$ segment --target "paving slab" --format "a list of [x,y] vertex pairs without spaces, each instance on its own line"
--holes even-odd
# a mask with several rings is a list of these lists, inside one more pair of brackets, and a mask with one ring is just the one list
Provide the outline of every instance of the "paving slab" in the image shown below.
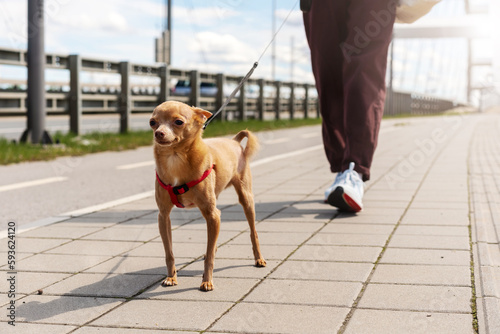
[[[16,243],[16,253],[39,253],[72,241],[72,239],[65,239],[37,238],[17,238]],[[7,238],[3,238],[5,239],[0,239],[0,251],[8,251],[7,244]]]
[[496,266],[497,267],[487,266],[481,266],[479,274],[481,278],[482,296],[485,297],[491,297],[500,299],[500,267]]
[[379,263],[402,264],[417,264],[440,265],[453,265],[470,266],[470,254],[468,251],[458,250],[446,250],[424,249],[387,248]]
[[118,222],[126,221],[127,220],[144,216],[151,213],[157,210],[144,209],[140,209],[132,210],[126,207],[113,207],[115,208],[106,209],[101,211],[97,211],[83,216],[88,218],[109,219],[114,219]]
[[[312,232],[266,232],[258,231],[259,241],[261,245],[292,245],[297,246],[301,244],[309,238],[312,234]],[[250,232],[244,232],[229,242],[228,244],[234,245],[237,244],[245,244],[251,245]]]
[[106,314],[90,324],[94,325],[108,327],[108,326],[115,327],[120,326],[141,329],[158,329],[200,331],[206,329],[228,309],[233,304],[226,302],[213,302],[161,300],[132,300]]
[[[251,245],[238,245],[229,243],[222,246],[218,248],[216,255],[216,259],[254,259],[254,257]],[[263,257],[267,260],[283,260],[289,256],[298,246],[292,245],[275,245],[263,244],[260,246]]]
[[131,297],[165,277],[162,275],[145,275],[123,274],[109,274],[79,273],[44,289],[44,295],[60,295],[83,296],[126,298]]
[[306,280],[322,280],[343,281],[364,282],[368,277],[373,267],[373,264],[369,263],[326,262],[304,261],[296,261],[288,260],[278,267],[269,277],[272,278],[291,279]]
[[[138,329],[132,328],[127,328],[97,327],[85,326],[80,328],[72,333],[79,334],[104,334],[102,333],[111,334],[136,334]],[[141,329],[141,333],[148,334],[194,334],[197,332],[177,331],[171,331],[148,329]]]
[[[213,273],[214,278],[224,277],[229,278],[264,278],[280,263],[277,261],[268,260],[266,267],[255,267],[254,260],[246,260],[240,259],[236,260],[232,259],[217,259],[216,257]],[[193,263],[183,268],[178,271],[178,276],[193,276],[202,277],[204,266],[204,260],[198,260]],[[215,278],[213,283],[217,284]]]
[[349,334],[367,333],[374,334],[400,334],[404,333],[421,334],[441,334],[445,333],[468,334],[474,333],[472,325],[472,315],[468,314],[443,313],[431,312],[416,312],[383,310],[375,310],[357,309],[350,320],[344,333]]
[[319,222],[296,223],[284,222],[280,222],[264,220],[257,225],[257,232],[277,232],[281,233],[286,232],[315,232],[321,228],[326,224]]
[[407,285],[379,284],[368,284],[363,296],[358,305],[358,308],[405,310],[428,311],[458,313],[471,313],[471,308],[470,301],[472,293],[471,287],[439,286]]
[[214,301],[237,302],[247,294],[259,281],[259,279],[236,278],[217,278],[214,283],[215,289],[208,293],[199,290],[202,280],[200,277],[180,277],[178,281],[179,285],[166,287],[158,283],[137,297],[139,299],[181,300],[204,301]]
[[[206,230],[191,230],[177,229],[172,231],[172,240],[177,243],[207,243],[207,234]],[[220,231],[217,241],[218,245],[224,243],[238,235],[239,232],[235,231]],[[161,241],[161,237],[157,237],[157,241]]]
[[129,241],[124,241],[122,242],[110,240],[76,240],[52,249],[46,253],[55,254],[68,254],[77,256],[80,255],[102,255],[115,256],[140,246],[143,242]]
[[[166,275],[166,266],[164,258],[154,257],[138,257],[118,256],[101,263],[86,270],[85,272],[92,273],[119,274],[155,275]],[[190,258],[177,258],[175,263],[180,267],[192,261]]]
[[389,242],[388,247],[401,248],[441,249],[460,250],[470,250],[469,238],[466,236],[449,236],[445,238],[441,236],[432,236],[428,235],[424,236],[418,235],[394,235]]
[[[3,252],[0,252],[1,259],[0,260],[0,270],[4,270],[6,271],[8,270],[8,266],[7,265],[9,260],[7,251]],[[26,259],[35,255],[35,253],[21,253],[21,252],[16,254],[16,261],[18,262],[24,259]]]
[[150,218],[146,219],[142,218],[137,218],[139,219],[135,219],[129,220],[115,225],[123,228],[127,228],[127,227],[136,229],[137,228],[145,229],[146,228],[158,231],[158,223],[156,218]]
[[72,273],[78,272],[94,266],[99,263],[103,262],[110,257],[95,255],[76,255],[54,254],[38,254],[23,260],[19,261],[17,267],[19,271],[55,272]]
[[348,308],[328,307],[324,306],[292,305],[253,303],[242,302],[238,304],[220,319],[209,329],[217,332],[238,333],[295,333],[299,334],[308,333],[328,333],[337,332],[349,310]]
[[326,225],[322,230],[321,228],[321,233],[330,233],[353,234],[360,234],[379,235],[377,234],[385,235],[389,235],[394,230],[395,224],[389,224],[385,225],[379,224],[338,224],[336,220],[335,220],[330,223]]
[[29,333],[46,334],[65,334],[70,332],[77,328],[76,326],[62,325],[39,324],[27,323],[16,322],[15,326],[11,326],[4,323],[0,323],[2,329],[2,333],[9,334]]
[[66,226],[60,227],[56,225],[49,225],[29,231],[24,233],[19,236],[21,238],[26,238],[30,237],[39,238],[48,238],[73,239],[77,239],[102,229],[102,227],[98,226],[93,228],[92,225],[86,227],[78,226],[72,227]]
[[421,209],[409,209],[402,220],[402,224],[425,225],[441,225],[468,226],[470,223],[468,215],[468,209],[465,205],[460,209],[433,209],[429,208]]
[[328,245],[351,246],[374,246],[383,247],[385,244],[390,234],[383,235],[385,234],[350,234],[338,233],[334,234],[330,233],[322,233],[320,232],[307,241],[305,245]]
[[478,305],[481,305],[481,313],[477,315],[481,318],[483,324],[482,333],[497,333],[500,329],[500,299],[496,298],[487,297],[483,298],[478,298],[477,301]]
[[328,261],[362,262],[376,263],[375,262],[382,250],[382,247],[371,247],[349,246],[312,245],[304,245],[295,252],[290,258],[292,260]]
[[[159,257],[163,259],[165,258],[165,253],[162,241],[155,240],[155,241],[145,243],[142,245],[127,252],[122,254],[122,256],[129,256],[152,257]],[[206,251],[206,243],[183,243],[173,242],[173,250],[175,258],[196,258],[202,256]]]
[[151,240],[159,236],[159,232],[157,229],[141,228],[124,228],[120,226],[121,224],[115,226],[101,230],[83,237],[82,240],[86,240],[127,241],[134,241],[143,242]]
[[348,282],[320,281],[308,280],[294,280],[268,279],[259,284],[245,299],[246,302],[255,302],[279,304],[293,304],[322,305],[344,307],[351,307],[362,287],[362,283]]
[[379,264],[376,268],[370,282],[377,283],[412,284],[429,285],[446,285],[469,286],[471,285],[470,268],[466,266],[426,265],[417,265],[413,264],[409,265],[401,264],[396,265],[384,264]]
[[25,322],[58,324],[73,325],[82,325],[98,317],[104,313],[117,306],[124,300],[113,298],[77,297],[63,296],[52,296],[35,295],[26,297],[22,300],[22,304],[17,307],[17,320]]
[[450,236],[456,236],[469,237],[469,231],[466,226],[434,226],[424,225],[420,226],[416,225],[400,225],[396,230],[395,235],[412,235],[435,236],[441,236],[445,237]]
[[[240,232],[248,229],[249,227],[247,220],[227,220],[221,219],[220,231],[233,231]],[[178,228],[178,230],[201,230],[206,231],[207,227],[205,219],[198,219],[183,225]]]
[[72,274],[62,273],[57,273],[35,272],[18,272],[17,274],[18,280],[16,290],[19,293],[30,294],[36,292],[40,289],[43,289],[68,277]]

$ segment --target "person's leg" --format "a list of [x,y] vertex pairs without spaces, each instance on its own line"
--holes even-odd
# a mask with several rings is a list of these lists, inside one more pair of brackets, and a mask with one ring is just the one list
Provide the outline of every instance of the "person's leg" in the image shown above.
[[347,0],[337,0],[333,1],[313,1],[309,12],[304,13],[304,22],[306,34],[311,52],[311,61],[320,103],[320,107],[322,118],[322,129],[325,152],[331,167],[331,172],[340,172],[342,169],[345,146],[344,117],[344,94],[342,77],[343,73],[343,61],[344,57],[340,46],[347,36],[347,27],[345,21],[347,17]]
[[341,46],[343,54],[343,68],[342,79],[344,98],[343,102],[344,113],[345,149],[343,153],[341,170],[348,169],[350,162],[354,162],[356,171],[362,174],[364,182],[370,178],[370,168],[377,143],[381,119],[383,114],[385,98],[385,81],[388,49],[391,39],[395,17],[396,0],[353,0],[349,3],[347,19],[347,36]]

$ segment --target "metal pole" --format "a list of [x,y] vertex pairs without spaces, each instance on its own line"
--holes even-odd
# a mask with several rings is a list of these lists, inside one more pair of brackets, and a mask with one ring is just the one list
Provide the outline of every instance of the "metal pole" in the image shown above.
[[290,71],[290,81],[293,82],[294,80],[294,65],[295,61],[294,56],[294,36],[291,36],[291,54]]
[[272,80],[274,81],[276,80],[275,73],[275,72],[276,50],[274,36],[275,38],[276,30],[276,19],[275,15],[276,9],[276,0],[273,0],[272,17],[272,35],[273,39],[272,46]]
[[172,32],[171,27],[172,29],[171,22],[172,21],[171,16],[172,11],[171,4],[171,0],[168,0],[167,9],[167,21],[168,41],[168,58],[166,62],[166,63],[170,65],[171,64],[171,60],[172,38]]
[[21,138],[21,142],[26,142],[30,138],[32,143],[50,143],[52,142],[48,134],[45,130],[46,101],[45,94],[45,80],[44,71],[46,62],[44,48],[44,0],[28,0],[28,40],[27,63],[28,74],[27,81],[27,128],[24,132]]

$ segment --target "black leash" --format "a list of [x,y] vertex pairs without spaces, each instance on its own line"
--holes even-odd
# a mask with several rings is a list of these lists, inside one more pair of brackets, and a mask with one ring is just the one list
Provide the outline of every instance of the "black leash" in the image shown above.
[[259,62],[269,47],[274,41],[277,35],[280,31],[286,22],[296,6],[298,2],[304,0],[297,0],[294,5],[291,9],[286,18],[285,18],[280,26],[273,36],[271,40],[263,51],[258,59],[253,65],[247,74],[242,79],[237,86],[225,101],[222,105],[205,123],[203,129],[205,129],[216,116],[227,106],[244,84],[250,77],[254,71],[257,67]]
[[203,129],[205,129],[216,116],[225,108],[234,97],[243,85],[250,77],[258,66],[258,62],[259,61],[255,62],[250,70],[242,80],[240,81],[238,85],[229,96],[218,110],[218,111],[213,114],[212,115],[206,122],[204,125]]

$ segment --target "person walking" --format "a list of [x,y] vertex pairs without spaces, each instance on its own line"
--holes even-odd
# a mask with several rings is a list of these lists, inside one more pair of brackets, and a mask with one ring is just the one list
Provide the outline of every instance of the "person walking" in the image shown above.
[[324,149],[331,168],[331,172],[338,173],[333,183],[325,192],[325,201],[331,205],[345,211],[357,212],[363,209],[364,181],[370,180],[370,169],[377,142],[385,99],[385,80],[388,48],[391,41],[397,4],[397,0],[309,0],[310,7],[303,15],[305,30],[311,53],[311,61],[320,103]]

